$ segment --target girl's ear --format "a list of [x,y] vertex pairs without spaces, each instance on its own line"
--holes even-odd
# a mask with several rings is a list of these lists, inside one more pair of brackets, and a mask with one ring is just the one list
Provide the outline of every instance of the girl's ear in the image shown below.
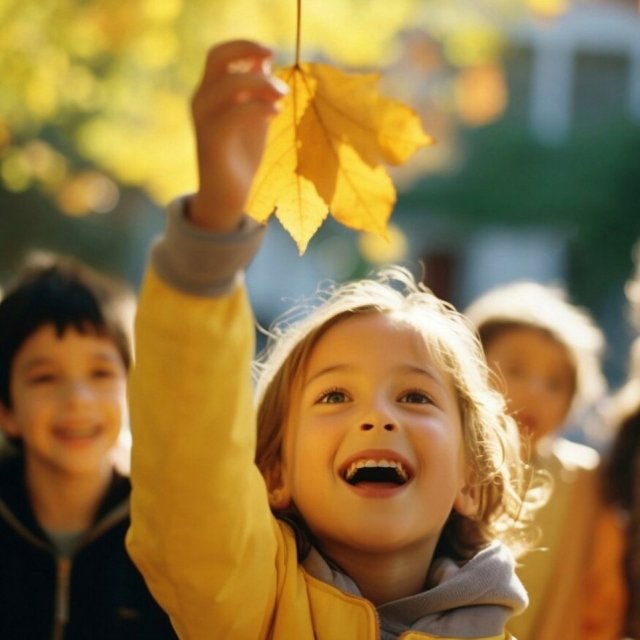
[[480,504],[480,489],[478,485],[474,483],[465,484],[459,491],[454,501],[454,509],[461,515],[473,518],[473,517],[477,515]]
[[11,438],[16,438],[20,437],[20,431],[13,417],[13,413],[2,403],[0,401],[0,430],[7,436]]
[[291,502],[291,496],[287,481],[283,472],[282,463],[279,461],[274,463],[267,469],[262,472],[267,486],[269,502],[270,506],[276,510],[283,510],[289,507]]

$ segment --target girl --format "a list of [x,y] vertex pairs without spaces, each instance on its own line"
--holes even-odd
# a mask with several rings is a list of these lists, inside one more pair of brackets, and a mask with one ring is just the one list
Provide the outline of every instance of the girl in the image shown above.
[[[506,638],[505,621],[525,606],[526,596],[514,573],[512,556],[502,541],[518,543],[526,531],[527,504],[523,500],[523,467],[519,460],[517,430],[505,412],[502,397],[490,389],[480,347],[464,318],[397,269],[370,280],[339,286],[303,321],[273,334],[273,345],[257,366],[257,417],[252,398],[251,367],[254,332],[240,273],[260,241],[261,227],[242,216],[242,206],[262,152],[267,122],[286,90],[268,72],[269,51],[244,40],[213,48],[193,105],[201,180],[199,193],[170,207],[166,235],[156,244],[139,303],[136,364],[131,383],[134,495],[129,548],[154,593],[170,615],[181,638],[273,638]],[[229,64],[246,61],[246,73],[230,73]]]

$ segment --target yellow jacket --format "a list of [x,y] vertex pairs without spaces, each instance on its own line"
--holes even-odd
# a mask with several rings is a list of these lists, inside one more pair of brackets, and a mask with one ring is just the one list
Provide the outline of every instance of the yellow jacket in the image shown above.
[[549,501],[536,515],[536,523],[543,533],[538,548],[523,558],[518,574],[530,595],[530,604],[526,611],[509,622],[509,630],[521,640],[617,640],[620,636],[620,595],[619,571],[614,563],[608,562],[617,552],[615,547],[608,547],[613,539],[604,537],[606,523],[598,524],[597,509],[599,492],[597,471],[599,456],[593,449],[559,437],[542,442],[534,461],[534,466],[547,472],[553,479],[553,492]]
[[[255,447],[255,422],[250,371],[254,331],[252,316],[243,287],[235,287],[229,295],[213,298],[189,296],[169,287],[152,270],[147,274],[140,297],[137,321],[136,362],[129,384],[133,432],[132,493],[132,524],[127,541],[130,554],[143,573],[154,596],[168,612],[180,637],[189,640],[218,639],[347,640],[380,638],[378,615],[372,603],[316,578],[298,563],[295,538],[289,527],[272,516],[263,479],[253,463]],[[426,633],[406,632],[402,639],[434,638]],[[497,640],[512,637],[502,634],[479,640]]]

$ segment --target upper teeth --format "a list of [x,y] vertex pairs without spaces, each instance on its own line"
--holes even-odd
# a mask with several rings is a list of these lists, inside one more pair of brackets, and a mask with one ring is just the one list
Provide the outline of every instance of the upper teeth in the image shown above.
[[349,480],[354,476],[357,470],[366,467],[370,468],[381,467],[389,467],[394,468],[398,474],[404,481],[408,480],[408,475],[401,462],[397,461],[382,459],[375,460],[373,459],[363,459],[352,462],[347,470],[346,475],[346,479]]

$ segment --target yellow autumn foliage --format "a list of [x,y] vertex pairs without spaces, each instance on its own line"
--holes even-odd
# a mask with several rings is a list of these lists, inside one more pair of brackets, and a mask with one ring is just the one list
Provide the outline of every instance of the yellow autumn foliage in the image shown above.
[[418,149],[431,143],[431,138],[423,131],[418,115],[405,105],[379,94],[377,74],[349,74],[329,65],[314,63],[305,63],[279,71],[278,75],[289,85],[291,91],[284,99],[281,112],[274,118],[270,126],[263,160],[258,170],[247,204],[247,212],[260,221],[265,221],[273,212],[295,240],[301,254],[306,249],[307,243],[329,213],[345,226],[383,235],[396,198],[395,189],[383,163],[402,164]]
[[[89,165],[113,178],[120,184],[141,188],[159,202],[196,187],[196,171],[187,103],[199,76],[208,46],[226,39],[246,37],[265,42],[276,49],[279,60],[291,62],[296,30],[296,4],[294,0],[99,0],[0,0],[0,67],[2,71],[0,95],[0,188],[19,191],[36,186],[55,199],[55,191],[75,185],[74,176]],[[465,53],[467,63],[486,64],[487,59],[469,61],[467,53],[482,49],[486,58],[500,40],[498,16],[540,6],[541,0],[324,0],[303,3],[301,40],[304,58],[328,60],[348,68],[381,69],[394,57],[395,36],[406,27],[428,31],[440,42],[456,43],[447,49]],[[36,141],[65,156],[67,167],[64,179],[41,172],[22,151]],[[350,193],[346,174],[339,175],[337,200],[346,202]],[[365,146],[359,145],[358,155],[367,165],[362,174],[373,171]],[[301,192],[306,199],[314,197],[301,178]],[[406,152],[396,150],[398,159],[385,155],[386,162],[401,161]],[[307,235],[314,223],[299,221]],[[377,127],[382,131],[394,131],[392,122]],[[563,0],[544,0],[545,7]],[[479,37],[488,45],[478,47]],[[384,147],[384,132],[378,142]],[[347,91],[340,97],[351,100]],[[376,83],[373,75],[367,82]]]

